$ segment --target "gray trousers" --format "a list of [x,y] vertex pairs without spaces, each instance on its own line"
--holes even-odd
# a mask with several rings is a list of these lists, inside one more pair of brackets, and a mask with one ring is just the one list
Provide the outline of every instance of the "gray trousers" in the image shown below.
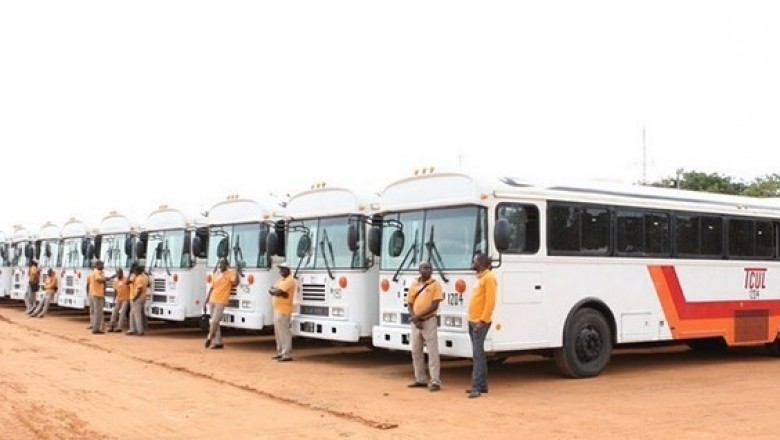
[[[126,299],[124,300],[116,300],[113,308],[109,325],[111,329],[117,328],[121,330],[124,326],[127,314],[127,311],[130,306],[130,301]],[[117,315],[118,317],[118,324],[115,328],[115,324],[117,324]]]
[[102,331],[104,320],[104,314],[103,309],[105,305],[105,297],[92,296],[90,297],[91,309],[91,315],[92,330],[93,332]]
[[283,314],[274,312],[274,329],[277,352],[278,355],[284,358],[291,357],[292,347],[292,335],[290,327],[291,314]]
[[486,323],[481,329],[477,330],[475,322],[469,321],[469,334],[471,339],[472,347],[473,366],[472,373],[472,384],[471,389],[480,391],[488,388],[487,379],[487,361],[484,349],[485,338],[492,323]]
[[212,345],[222,345],[221,328],[221,322],[225,306],[226,305],[209,303],[210,321],[209,332],[207,338],[212,341]]
[[36,293],[32,291],[31,285],[27,284],[27,290],[25,291],[24,300],[26,308],[26,313],[31,313],[35,307],[36,297]]
[[50,303],[54,296],[54,292],[46,292],[43,299],[37,303],[37,307],[32,311],[31,316],[44,316],[48,311]]
[[411,325],[411,343],[412,357],[415,375],[415,381],[419,383],[428,383],[425,365],[424,347],[428,347],[428,372],[430,375],[430,383],[440,385],[440,360],[438,342],[438,329],[436,315],[422,322],[422,329],[419,329],[413,322]]
[[136,299],[130,302],[130,318],[129,331],[134,332],[139,334],[143,334],[145,330],[144,314],[145,298],[139,295]]

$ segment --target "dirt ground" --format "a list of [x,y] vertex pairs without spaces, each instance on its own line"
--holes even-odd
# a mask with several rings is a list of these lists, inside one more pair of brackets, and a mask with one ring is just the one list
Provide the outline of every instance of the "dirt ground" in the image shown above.
[[479,438],[777,438],[780,361],[757,349],[733,350],[725,355],[702,355],[681,346],[617,351],[607,371],[595,379],[573,380],[559,377],[551,361],[537,356],[518,356],[490,370],[490,393],[472,401],[463,393],[470,381],[470,362],[462,360],[444,360],[442,368],[443,389],[438,393],[406,388],[413,376],[409,354],[375,351],[365,347],[295,339],[294,362],[278,363],[269,358],[274,354],[273,336],[234,331],[225,336],[225,350],[205,350],[199,329],[154,322],[144,338],[115,333],[95,336],[85,329],[89,319],[84,313],[56,308],[43,319],[26,318],[21,303],[4,300],[0,302],[0,438],[26,439],[243,438]]

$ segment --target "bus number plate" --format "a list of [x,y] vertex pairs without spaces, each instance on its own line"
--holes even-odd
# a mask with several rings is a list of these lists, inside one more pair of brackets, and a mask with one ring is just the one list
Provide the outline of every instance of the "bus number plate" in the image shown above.
[[458,306],[463,304],[463,296],[457,293],[448,293],[447,295],[447,299],[448,305],[453,306]]

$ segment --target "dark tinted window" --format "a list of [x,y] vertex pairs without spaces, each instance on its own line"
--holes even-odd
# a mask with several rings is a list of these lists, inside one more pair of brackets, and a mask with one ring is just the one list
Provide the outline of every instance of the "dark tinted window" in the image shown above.
[[662,213],[641,211],[617,210],[616,215],[616,249],[618,253],[638,256],[665,255],[669,254],[669,220],[668,215]]
[[551,251],[557,251],[565,253],[582,253],[592,255],[605,255],[609,252],[610,214],[607,208],[581,205],[571,205],[555,204],[550,207],[548,224],[549,246]]
[[535,205],[507,204],[501,204],[497,209],[497,218],[504,218],[508,220],[511,229],[509,246],[505,253],[537,253],[540,241],[539,236],[540,232],[539,223],[539,210]]

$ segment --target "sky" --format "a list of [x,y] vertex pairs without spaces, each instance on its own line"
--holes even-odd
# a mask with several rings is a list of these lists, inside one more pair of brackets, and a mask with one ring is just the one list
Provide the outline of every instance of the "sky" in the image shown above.
[[8,234],[16,223],[35,233],[46,220],[60,225],[74,216],[95,227],[113,209],[140,223],[162,203],[195,215],[232,194],[253,198],[293,195],[320,181],[373,193],[425,166],[531,179],[599,179],[632,183],[672,176],[679,169],[719,173],[749,181],[780,169],[780,2],[695,0],[535,1],[219,1],[0,1],[0,145],[2,149],[0,230]]

